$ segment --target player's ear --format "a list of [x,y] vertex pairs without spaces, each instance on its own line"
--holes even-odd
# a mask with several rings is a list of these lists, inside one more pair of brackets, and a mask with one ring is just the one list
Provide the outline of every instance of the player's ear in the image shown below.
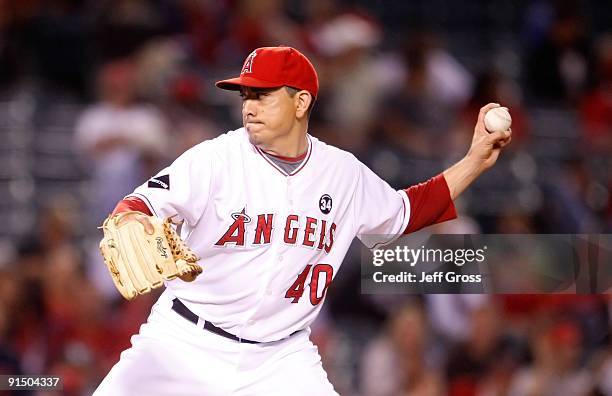
[[307,90],[302,90],[297,92],[295,96],[296,110],[296,117],[299,118],[307,117],[309,108],[311,103],[313,99],[311,94]]

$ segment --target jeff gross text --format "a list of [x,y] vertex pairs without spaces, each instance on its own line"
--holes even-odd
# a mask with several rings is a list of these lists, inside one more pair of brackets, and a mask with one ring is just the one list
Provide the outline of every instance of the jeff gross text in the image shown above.
[[486,259],[487,246],[477,249],[446,249],[421,247],[416,249],[405,246],[397,246],[390,249],[377,249],[373,250],[372,264],[376,267],[381,267],[387,263],[393,263],[396,269],[398,264],[409,266],[412,270],[419,269],[418,273],[407,271],[402,271],[394,273],[386,273],[382,271],[377,271],[372,274],[372,280],[377,283],[479,283],[483,280],[481,274],[463,274],[452,271],[428,271],[424,268],[413,268],[418,265],[433,264],[453,264],[459,267],[472,263],[483,263]]

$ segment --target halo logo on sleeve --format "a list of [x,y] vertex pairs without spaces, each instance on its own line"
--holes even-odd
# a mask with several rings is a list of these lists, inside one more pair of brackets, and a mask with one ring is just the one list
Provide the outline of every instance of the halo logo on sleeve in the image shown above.
[[170,183],[169,176],[168,174],[166,175],[158,176],[150,179],[148,182],[147,186],[150,188],[159,188],[169,190],[170,188]]

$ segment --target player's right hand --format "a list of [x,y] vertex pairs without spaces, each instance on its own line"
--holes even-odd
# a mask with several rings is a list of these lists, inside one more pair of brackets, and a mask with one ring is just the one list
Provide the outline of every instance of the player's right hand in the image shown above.
[[501,107],[496,103],[489,103],[480,109],[479,115],[474,129],[474,133],[471,145],[467,155],[471,160],[475,162],[480,171],[488,169],[494,165],[497,160],[502,149],[510,143],[512,136],[511,130],[488,133],[484,124],[484,115],[492,108]]

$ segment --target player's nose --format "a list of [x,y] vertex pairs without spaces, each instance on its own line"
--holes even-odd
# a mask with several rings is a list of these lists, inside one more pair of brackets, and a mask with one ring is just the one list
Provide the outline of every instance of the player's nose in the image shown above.
[[243,100],[242,112],[245,119],[250,116],[255,116],[257,113],[257,101],[253,99],[249,99],[247,98]]

